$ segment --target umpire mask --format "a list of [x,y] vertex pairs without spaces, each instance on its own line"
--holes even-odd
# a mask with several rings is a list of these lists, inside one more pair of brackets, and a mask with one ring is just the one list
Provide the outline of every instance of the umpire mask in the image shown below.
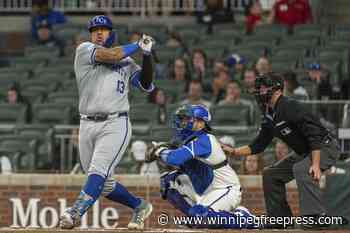
[[262,112],[266,112],[267,108],[273,94],[278,90],[283,90],[283,78],[279,74],[271,72],[272,73],[263,74],[258,76],[255,81],[255,90],[254,92],[255,98]]

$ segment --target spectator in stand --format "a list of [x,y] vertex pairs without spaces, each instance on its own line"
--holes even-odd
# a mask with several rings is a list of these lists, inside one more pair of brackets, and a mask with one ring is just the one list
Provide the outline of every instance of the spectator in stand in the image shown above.
[[167,122],[167,111],[166,113],[167,98],[165,94],[164,90],[157,88],[149,94],[149,101],[152,103],[157,105],[158,110],[157,123],[161,125],[165,125]]
[[31,29],[32,37],[34,40],[38,40],[38,26],[43,24],[42,23],[43,21],[45,24],[53,26],[57,24],[63,24],[67,21],[63,13],[50,9],[48,5],[48,0],[33,0],[32,4],[33,4],[32,10],[31,23]]
[[202,81],[207,73],[206,67],[207,63],[207,57],[205,53],[202,49],[194,49],[192,53],[192,67],[195,79]]
[[313,81],[314,84],[311,91],[310,96],[311,99],[324,100],[332,99],[333,95],[332,86],[330,82],[330,73],[326,70],[322,68],[321,64],[316,62],[317,63],[313,63],[309,64],[308,71],[308,76],[311,81]]
[[251,101],[247,100],[241,98],[241,90],[237,81],[230,81],[227,86],[226,90],[226,94],[224,99],[219,102],[218,103],[219,106],[226,105],[242,105],[249,106],[252,110],[253,108],[253,104]]
[[297,78],[296,74],[292,71],[290,71],[284,74],[284,91],[286,96],[300,100],[308,100],[309,98],[308,94],[305,88],[300,85],[297,79]]
[[299,24],[303,24],[312,23],[312,14],[310,5],[308,0],[277,0],[272,8],[268,19],[269,23],[274,23],[286,25],[290,28],[294,26]]
[[269,58],[264,57],[260,57],[257,61],[255,67],[256,70],[258,74],[265,74],[271,72],[272,70],[271,64],[269,60],[267,59]]
[[278,140],[275,145],[275,155],[276,161],[279,161],[287,157],[289,153],[289,148],[287,144],[280,140]]
[[172,67],[171,68],[170,73],[169,75],[171,80],[186,82],[186,90],[188,89],[188,85],[191,80],[191,75],[189,71],[189,67],[187,63],[184,58],[179,58],[181,57],[174,59],[174,63]]
[[227,61],[227,63],[229,67],[232,67],[233,79],[237,80],[239,83],[242,79],[243,81],[244,75],[245,67],[247,64],[247,59],[244,57],[238,54],[233,54],[231,55],[230,55]]
[[13,83],[8,89],[7,91],[6,102],[10,104],[26,104],[26,103],[20,92],[20,88],[18,87],[17,83]]
[[228,66],[227,66],[223,60],[219,59],[218,59],[214,61],[213,66],[213,73],[214,75],[218,75],[218,73],[222,70],[229,70]]
[[264,161],[262,153],[258,154],[255,154],[247,156],[244,156],[244,157],[241,164],[240,173],[242,175],[261,175],[264,167]]
[[203,91],[202,83],[198,80],[192,80],[189,85],[189,89],[188,91],[187,98],[179,104],[182,104],[180,105],[191,104],[201,104],[207,107],[208,108],[210,108],[211,104],[209,101],[203,99],[202,95]]
[[262,24],[262,7],[260,1],[249,1],[248,5],[245,8],[245,18],[246,30],[248,34],[253,32],[256,26]]
[[230,81],[230,77],[227,69],[223,69],[218,72],[218,73],[214,78],[211,87],[211,93],[213,100],[214,103],[217,103],[223,99],[225,94],[227,85]]
[[248,93],[253,93],[253,92],[255,88],[256,71],[253,69],[246,69],[244,73],[244,78],[243,83],[245,88]]
[[65,52],[65,45],[64,41],[58,38],[53,34],[51,25],[49,24],[45,21],[41,21],[40,25],[38,25],[37,30],[37,45],[41,45],[52,48],[56,46],[59,50],[59,56],[64,56]]

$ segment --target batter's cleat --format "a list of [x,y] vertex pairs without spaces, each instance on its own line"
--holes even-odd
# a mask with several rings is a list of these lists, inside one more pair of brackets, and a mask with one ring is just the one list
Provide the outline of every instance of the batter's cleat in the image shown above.
[[136,208],[134,210],[131,220],[128,225],[128,229],[133,229],[140,230],[144,229],[144,222],[146,218],[150,215],[153,209],[152,204],[143,200],[142,200],[140,205]]
[[60,220],[59,225],[61,229],[72,229],[75,227],[76,227],[80,226],[81,220],[80,222],[80,217],[78,211],[72,208],[68,208],[63,214],[60,218]]

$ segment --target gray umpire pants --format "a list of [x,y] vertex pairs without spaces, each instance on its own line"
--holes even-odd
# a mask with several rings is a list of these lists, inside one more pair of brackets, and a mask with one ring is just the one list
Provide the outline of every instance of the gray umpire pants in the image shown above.
[[[309,169],[312,163],[311,154],[304,157],[294,154],[264,169],[263,174],[263,185],[266,209],[268,216],[292,216],[292,212],[286,198],[286,184],[295,178],[299,193],[299,199],[300,215],[317,215],[323,213],[327,213],[322,198],[322,193],[318,183],[314,181],[312,177],[309,173]],[[333,166],[340,155],[337,142],[334,138],[325,142],[321,150],[321,155],[320,166],[322,172]]]

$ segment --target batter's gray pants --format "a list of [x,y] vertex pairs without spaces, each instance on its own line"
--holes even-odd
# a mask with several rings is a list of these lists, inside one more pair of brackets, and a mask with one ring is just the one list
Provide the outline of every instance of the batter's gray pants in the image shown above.
[[118,164],[127,148],[131,137],[131,126],[128,116],[123,116],[119,117],[116,113],[116,116],[112,116],[108,120],[100,122],[85,120],[80,121],[79,143],[80,159],[84,172],[88,174],[98,174],[107,178],[108,179],[114,172],[115,166]]
[[[268,216],[292,216],[292,212],[286,198],[286,189],[285,184],[289,182],[295,178],[299,193],[299,197],[300,215],[316,215],[327,212],[326,211],[322,198],[322,193],[318,183],[314,181],[309,173],[309,169],[311,165],[311,154],[305,157],[294,154],[274,164],[270,167],[264,169],[263,174],[263,185],[266,209]],[[340,156],[337,142],[333,139],[324,145],[321,150],[321,154],[320,167],[323,172],[332,166]]]

